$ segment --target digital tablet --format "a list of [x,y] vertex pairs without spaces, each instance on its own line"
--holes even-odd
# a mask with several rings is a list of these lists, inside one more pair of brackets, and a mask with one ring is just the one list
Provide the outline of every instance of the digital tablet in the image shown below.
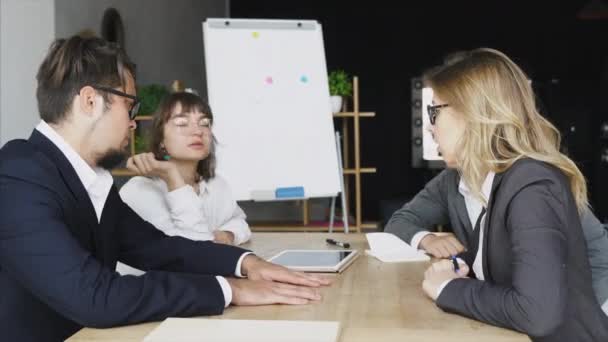
[[346,267],[352,263],[359,253],[355,250],[284,250],[268,260],[270,262],[281,265],[293,270],[309,272],[342,272]]

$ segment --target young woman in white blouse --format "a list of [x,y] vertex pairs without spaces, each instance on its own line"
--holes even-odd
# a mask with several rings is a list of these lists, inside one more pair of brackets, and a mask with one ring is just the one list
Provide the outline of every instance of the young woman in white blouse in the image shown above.
[[[150,144],[152,152],[135,155],[127,161],[127,168],[139,174],[131,179],[120,189],[121,198],[140,216],[168,235],[179,236],[194,240],[213,240],[219,243],[239,245],[249,240],[251,233],[244,213],[232,197],[228,182],[215,174],[214,138],[211,131],[213,120],[212,113],[207,103],[197,95],[186,92],[178,92],[170,95],[162,102],[155,116]],[[126,265],[119,264],[118,271],[122,273],[137,273],[128,271]]]

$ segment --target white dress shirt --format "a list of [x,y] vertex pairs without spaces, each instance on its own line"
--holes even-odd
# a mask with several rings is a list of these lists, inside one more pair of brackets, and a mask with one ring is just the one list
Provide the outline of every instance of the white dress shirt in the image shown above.
[[73,168],[88,194],[95,210],[99,223],[105,204],[113,183],[113,178],[109,171],[98,167],[92,168],[55,130],[44,121],[41,121],[35,128],[54,144],[55,144],[68,160]]
[[[463,195],[472,227],[475,228],[475,224],[485,205],[476,197],[474,197],[467,185],[461,180],[459,184],[459,192]],[[478,280],[485,280],[482,264],[482,256],[484,236],[484,231],[483,229],[486,217],[481,217],[478,248],[472,268]],[[489,172],[482,186],[482,194],[486,202],[486,204],[489,199],[495,174],[494,172]]]
[[[109,171],[98,167],[92,168],[55,130],[44,121],[42,121],[36,126],[36,130],[47,138],[61,151],[71,164],[84,187],[93,205],[99,222],[108,196],[113,184],[113,177]],[[215,276],[222,289],[227,307],[232,302],[232,290],[226,279],[220,276]],[[237,276],[241,276],[241,265],[245,256],[252,253],[245,253],[239,259],[235,273]]]
[[[463,195],[467,211],[472,227],[475,228],[475,224],[484,206],[482,202],[478,198],[474,196],[465,182],[461,179],[459,183],[459,192]],[[474,273],[479,280],[484,280],[485,278],[483,273],[482,260],[483,240],[484,232],[483,228],[485,221],[485,215],[483,216],[480,222],[481,229],[479,233],[479,241],[478,248],[472,267]],[[495,176],[495,172],[489,172],[482,185],[482,194],[487,202],[490,196],[492,188],[492,184]],[[411,247],[418,248],[420,241],[427,235],[433,233],[426,231],[415,233],[411,241]],[[448,280],[441,284],[437,293],[437,298],[441,292],[450,280]]]

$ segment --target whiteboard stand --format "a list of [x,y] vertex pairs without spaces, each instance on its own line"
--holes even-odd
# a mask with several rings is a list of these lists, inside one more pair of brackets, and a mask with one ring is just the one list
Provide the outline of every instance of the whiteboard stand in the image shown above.
[[[340,193],[342,209],[342,220],[344,227],[344,232],[349,233],[347,202],[346,201],[344,181],[344,177],[340,177]],[[336,147],[338,154],[338,159],[339,171],[342,176],[343,169],[341,149],[340,133],[336,131],[335,133],[336,141]],[[335,214],[335,204],[337,196],[336,197],[332,197],[330,210],[329,233],[333,233],[333,226]]]

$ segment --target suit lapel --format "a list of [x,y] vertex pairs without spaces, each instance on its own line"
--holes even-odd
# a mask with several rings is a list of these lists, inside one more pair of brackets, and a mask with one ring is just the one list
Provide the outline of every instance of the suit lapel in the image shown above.
[[454,205],[458,214],[459,221],[466,231],[467,236],[472,233],[473,229],[468,213],[463,195],[458,192],[454,198]]
[[489,199],[484,223],[482,229],[484,229],[483,241],[482,260],[482,266],[484,274],[484,278],[487,280],[492,279],[490,271],[488,264],[488,247],[490,231],[491,227],[490,225],[493,207],[494,201],[495,203],[496,193],[502,180],[504,173],[497,173],[494,178],[492,185],[492,188]]
[[454,232],[457,236],[460,234],[459,238],[463,241],[463,237],[467,243],[470,247],[470,237],[473,231],[473,227],[470,219],[468,213],[465,202],[464,197],[459,191],[459,187],[460,177],[456,177],[456,182],[453,189],[454,189],[453,194],[450,199],[451,206],[453,205],[458,218],[459,224],[457,228],[453,223],[454,227],[453,228]]
[[108,267],[114,268],[117,260],[118,250],[118,245],[116,235],[116,231],[118,216],[120,210],[118,205],[120,200],[120,197],[115,186],[112,186],[109,193],[102,213],[97,236],[99,246],[98,257]]
[[93,247],[95,244],[93,240],[93,233],[95,228],[98,224],[97,217],[93,205],[87,192],[74,169],[68,160],[58,147],[42,134],[35,129],[29,138],[29,142],[36,146],[38,150],[45,154],[50,160],[54,162],[60,172],[63,181],[73,196],[77,208],[76,213],[80,218],[79,222],[86,222],[86,227],[75,227],[70,225],[69,227],[73,234],[85,238],[84,242]]

